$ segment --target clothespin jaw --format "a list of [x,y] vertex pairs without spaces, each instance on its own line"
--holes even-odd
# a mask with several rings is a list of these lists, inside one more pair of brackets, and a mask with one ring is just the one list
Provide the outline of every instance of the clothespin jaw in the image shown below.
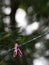
[[22,54],[23,55],[20,49],[18,44],[16,43],[14,46],[13,58],[14,56],[15,58],[18,54],[20,58],[21,56],[22,58]]

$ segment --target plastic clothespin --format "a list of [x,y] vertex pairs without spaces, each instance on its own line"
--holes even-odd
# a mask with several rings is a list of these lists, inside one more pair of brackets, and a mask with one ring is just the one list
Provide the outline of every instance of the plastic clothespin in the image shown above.
[[14,56],[15,58],[18,54],[20,58],[21,56],[22,58],[22,54],[23,55],[20,49],[18,44],[16,43],[14,46],[13,58]]

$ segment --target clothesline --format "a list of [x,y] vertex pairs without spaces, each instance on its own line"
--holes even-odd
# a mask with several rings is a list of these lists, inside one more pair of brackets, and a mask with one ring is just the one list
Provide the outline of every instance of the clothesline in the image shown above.
[[[46,32],[30,40],[19,45],[19,47],[23,46],[27,44],[28,44],[33,41],[46,35],[49,34],[49,30],[48,32]],[[13,48],[11,49],[9,49],[8,52],[9,52],[15,49]]]
[[[46,35],[49,34],[49,30],[48,32],[45,32],[45,33],[38,36],[30,40],[19,45],[19,47],[23,46],[27,44],[28,44],[33,41]],[[5,54],[9,54],[7,53],[12,51],[13,49],[14,51],[14,48],[8,50],[7,51]]]

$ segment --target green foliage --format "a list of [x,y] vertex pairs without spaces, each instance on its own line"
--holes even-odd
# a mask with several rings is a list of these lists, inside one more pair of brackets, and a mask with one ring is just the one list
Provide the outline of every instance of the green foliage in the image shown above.
[[[13,13],[9,15],[11,18],[11,22],[13,23],[9,25],[13,27],[10,27],[11,31],[11,32],[8,33],[4,31],[4,26],[5,28],[4,24],[5,25],[3,22],[3,18],[8,15],[4,15],[4,12],[3,14],[1,9],[0,11],[1,13],[0,14],[0,50],[6,50],[4,49],[9,50],[7,49],[13,48],[13,47],[17,40],[19,45],[20,44],[21,44],[39,35],[40,34],[42,34],[43,30],[48,27],[49,26],[49,5],[46,4],[49,2],[49,0],[11,0],[11,2],[9,6],[11,7],[12,10],[13,8],[12,12]],[[46,21],[42,22],[43,23],[45,23],[41,25],[43,26],[39,26],[41,27],[36,31],[34,31],[36,32],[29,36],[23,36],[19,34],[21,33],[18,33],[18,31],[19,29],[15,27],[16,24],[14,19],[13,18],[14,18],[15,12],[17,8],[21,8],[27,12],[28,17],[31,17],[31,20],[33,19],[32,16],[35,14],[37,14],[37,19],[41,20],[40,19],[42,16],[42,18],[45,17],[48,21]],[[13,51],[10,53],[9,54],[7,57],[9,56],[10,57],[9,60],[5,60],[6,56],[0,56],[0,65],[14,65],[15,64],[16,65],[17,62],[17,65],[32,65],[31,62],[32,64],[31,60],[32,62],[34,57],[33,54],[35,51],[36,53],[35,45],[36,43],[42,41],[44,44],[47,50],[48,49],[49,51],[49,40],[43,39],[44,37],[40,39],[38,39],[36,40],[31,42],[31,44],[23,46],[24,47],[21,47],[23,54],[23,58],[22,59],[18,57],[19,58],[15,57],[17,58],[13,58],[12,53],[13,55]],[[33,11],[30,13],[27,11],[30,6],[33,8]],[[0,7],[2,9],[3,6],[7,7],[7,5],[5,5],[3,0],[0,2],[0,5],[2,2],[2,7]],[[48,26],[45,26],[47,23],[48,22]],[[5,32],[5,34],[1,34],[1,33]],[[29,52],[25,50],[27,50],[28,48]],[[40,24],[41,22],[39,20]],[[14,23],[13,21],[14,20]],[[43,28],[44,26],[44,29]]]

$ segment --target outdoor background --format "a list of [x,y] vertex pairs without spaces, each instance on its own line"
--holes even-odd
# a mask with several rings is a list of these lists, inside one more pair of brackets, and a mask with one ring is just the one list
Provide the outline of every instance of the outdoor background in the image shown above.
[[7,53],[7,49],[8,50],[13,48],[15,43],[18,42],[18,44],[23,44],[23,43],[28,41],[34,38],[35,37],[36,37],[48,31],[49,31],[49,0],[0,0],[0,65],[49,65],[49,34],[45,35],[45,36],[35,40],[31,42],[30,43],[20,47],[21,50],[23,54],[23,57],[21,58],[18,56],[17,55],[14,59],[13,54],[13,49],[12,51]]

